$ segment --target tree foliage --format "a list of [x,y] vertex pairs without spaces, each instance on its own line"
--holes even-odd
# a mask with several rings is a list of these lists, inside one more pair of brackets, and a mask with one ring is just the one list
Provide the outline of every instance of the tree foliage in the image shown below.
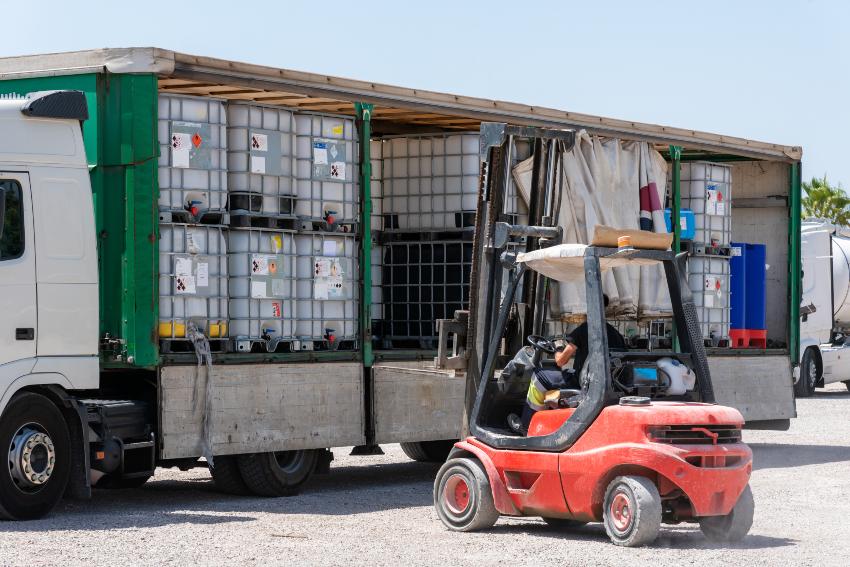
[[810,182],[803,182],[802,187],[805,194],[801,201],[803,218],[813,217],[826,220],[838,225],[850,226],[850,199],[843,189],[840,184],[836,186],[830,185],[825,176],[821,178],[813,177]]

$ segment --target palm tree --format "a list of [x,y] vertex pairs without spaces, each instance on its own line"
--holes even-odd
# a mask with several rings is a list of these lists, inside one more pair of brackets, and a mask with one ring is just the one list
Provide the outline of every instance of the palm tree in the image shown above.
[[826,220],[839,225],[850,226],[850,199],[839,183],[837,186],[830,185],[825,174],[823,178],[812,177],[811,182],[803,182],[802,187],[805,193],[801,203],[803,218],[813,217]]

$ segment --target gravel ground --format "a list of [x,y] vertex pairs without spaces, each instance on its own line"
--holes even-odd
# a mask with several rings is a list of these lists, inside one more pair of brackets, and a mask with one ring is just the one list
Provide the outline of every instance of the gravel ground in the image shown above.
[[140,490],[96,491],[92,502],[64,502],[47,519],[25,523],[0,523],[0,565],[181,565],[249,563],[300,565],[576,565],[646,564],[843,565],[850,559],[850,393],[839,383],[819,392],[814,398],[798,401],[798,417],[788,432],[746,431],[745,438],[755,452],[755,468],[751,482],[756,501],[756,520],[748,538],[738,546],[719,546],[708,543],[695,526],[664,527],[654,548],[625,549],[612,546],[598,523],[568,533],[549,528],[538,519],[502,519],[487,533],[462,534],[445,531],[434,511],[431,496],[432,483],[437,467],[408,461],[398,446],[386,446],[382,457],[350,457],[347,450],[336,450],[331,475],[316,478],[300,496],[284,499],[229,497],[216,493],[204,468],[186,472],[162,469]]

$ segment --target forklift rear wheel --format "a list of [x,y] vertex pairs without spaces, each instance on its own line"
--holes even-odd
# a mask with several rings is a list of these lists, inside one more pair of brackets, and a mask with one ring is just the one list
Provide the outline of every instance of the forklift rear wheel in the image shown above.
[[238,459],[239,469],[243,480],[248,488],[256,495],[274,497],[295,495],[315,471],[319,450],[295,450],[270,453],[261,453],[240,455]]
[[434,486],[434,501],[438,515],[445,526],[454,531],[475,531],[492,527],[500,516],[495,507],[488,477],[483,466],[478,460],[470,458],[457,458],[447,461],[438,471]]
[[713,542],[736,542],[742,540],[747,534],[752,526],[754,513],[754,499],[749,485],[747,485],[730,513],[725,516],[717,516],[703,517],[699,519],[700,528],[707,539]]
[[0,467],[0,518],[16,520],[29,520],[45,516],[61,499],[67,485],[70,471],[70,434],[66,423],[59,409],[47,398],[31,392],[23,392],[15,395],[5,409],[0,426],[0,447],[7,452],[6,466]]
[[819,379],[819,364],[813,348],[808,348],[804,353],[801,363],[800,370],[800,377],[794,388],[796,396],[801,398],[805,397],[809,397],[814,394],[816,385]]
[[662,516],[662,506],[658,489],[649,478],[638,476],[621,476],[616,478],[608,485],[605,495],[603,511],[603,519],[606,531],[614,544],[627,547],[636,547],[652,543],[659,533]]
[[223,455],[213,457],[213,466],[209,466],[210,473],[212,477],[216,489],[224,493],[236,495],[251,495],[252,493],[243,479],[239,468],[238,457],[233,455]]
[[434,441],[412,442],[401,443],[401,447],[405,454],[411,459],[420,462],[426,462],[441,463],[445,462],[450,452],[457,440],[438,440]]
[[579,528],[585,526],[588,522],[577,520],[562,518],[549,518],[543,517],[544,522],[548,525],[554,528],[563,529],[574,529]]

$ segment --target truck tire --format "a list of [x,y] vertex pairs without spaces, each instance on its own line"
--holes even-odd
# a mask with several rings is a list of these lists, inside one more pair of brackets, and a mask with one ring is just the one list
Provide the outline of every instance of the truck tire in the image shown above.
[[209,467],[210,472],[215,485],[216,489],[224,493],[236,495],[251,495],[252,493],[243,479],[241,474],[237,456],[228,455],[226,456],[215,456],[213,460],[214,466]]
[[501,516],[495,507],[489,479],[483,466],[476,458],[458,458],[447,461],[438,472],[434,484],[433,495],[435,506],[439,517],[445,526],[451,530],[468,532],[491,528]]
[[278,497],[295,495],[314,472],[318,458],[319,450],[296,450],[271,453],[260,453],[240,455],[238,459],[239,469],[243,480],[251,492],[259,496]]
[[659,532],[662,518],[662,506],[658,489],[650,479],[640,476],[620,476],[611,481],[606,490],[603,508],[603,520],[606,532],[611,540],[616,545],[627,547],[636,547],[650,544],[656,539]]
[[714,542],[737,542],[742,540],[747,534],[753,523],[754,511],[754,499],[749,485],[747,485],[730,513],[725,516],[713,516],[699,518],[700,529],[708,540]]
[[818,359],[811,347],[804,352],[800,368],[800,377],[794,388],[796,396],[800,398],[809,397],[813,395],[817,383],[818,383],[820,371]]
[[419,462],[442,463],[446,461],[449,453],[457,441],[455,440],[439,440],[435,441],[411,442],[401,443],[401,447],[404,453],[411,459]]
[[0,518],[15,520],[28,520],[40,518],[49,513],[61,499],[68,483],[71,457],[70,438],[68,427],[59,409],[47,398],[31,392],[23,392],[15,395],[8,404],[0,421],[0,448],[7,452],[6,466],[0,467]]

